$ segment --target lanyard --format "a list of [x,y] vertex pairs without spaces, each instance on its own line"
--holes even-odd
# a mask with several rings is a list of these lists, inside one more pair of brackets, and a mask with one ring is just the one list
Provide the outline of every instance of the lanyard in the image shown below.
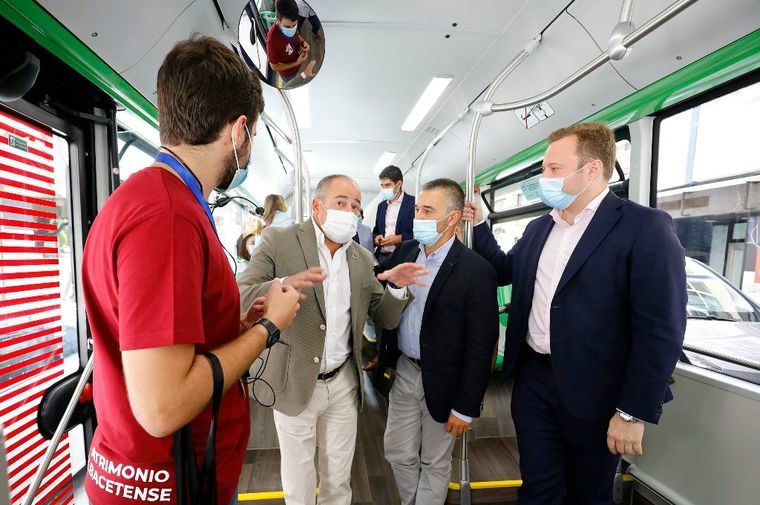
[[203,196],[201,186],[195,175],[180,161],[176,157],[161,151],[156,158],[157,162],[167,165],[173,169],[180,177],[193,194],[195,198],[203,208],[212,226],[216,234],[216,226],[208,203]]

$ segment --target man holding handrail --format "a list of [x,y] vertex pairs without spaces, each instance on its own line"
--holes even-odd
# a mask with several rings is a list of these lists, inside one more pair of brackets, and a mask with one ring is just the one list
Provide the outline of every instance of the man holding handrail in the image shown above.
[[519,491],[520,505],[567,503],[590,505],[611,503],[613,480],[621,454],[643,454],[642,441],[646,423],[658,423],[664,403],[673,398],[667,385],[681,352],[686,322],[686,283],[684,254],[668,214],[617,197],[607,188],[616,160],[614,135],[605,125],[594,123],[559,129],[550,135],[539,186],[541,199],[553,211],[529,223],[522,237],[508,253],[503,252],[483,219],[479,206],[469,203],[465,218],[475,222],[474,249],[496,268],[499,285],[512,285],[512,298],[507,329],[503,372],[505,377],[515,375],[511,407],[517,435],[523,484]]

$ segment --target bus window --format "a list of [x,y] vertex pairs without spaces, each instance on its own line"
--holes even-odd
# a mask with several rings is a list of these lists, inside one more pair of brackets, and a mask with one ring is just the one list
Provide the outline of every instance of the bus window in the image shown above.
[[662,119],[659,124],[657,190],[657,207],[667,212],[673,217],[677,234],[688,256],[707,264],[755,301],[760,301],[760,256],[758,252],[758,228],[760,221],[760,153],[753,148],[760,130],[760,82]]

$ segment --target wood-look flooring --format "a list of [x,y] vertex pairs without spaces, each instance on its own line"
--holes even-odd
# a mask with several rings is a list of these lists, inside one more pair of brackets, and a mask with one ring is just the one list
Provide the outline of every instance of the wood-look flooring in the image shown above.
[[[520,479],[514,428],[509,411],[510,387],[502,383],[498,376],[494,375],[487,391],[481,416],[472,423],[478,438],[469,444],[470,476],[472,482]],[[364,410],[359,414],[357,444],[352,474],[353,504],[395,505],[400,502],[390,466],[384,459],[383,448],[383,438],[386,416],[385,400],[367,386]],[[240,481],[240,493],[249,493],[281,490],[279,448],[271,409],[264,408],[252,401],[252,435],[248,445],[248,450]],[[515,503],[516,489],[473,490],[473,503]],[[459,482],[460,449],[458,441],[454,449],[451,482]],[[447,503],[459,503],[459,492],[450,490]],[[283,500],[255,501],[259,504],[274,503],[281,504]]]

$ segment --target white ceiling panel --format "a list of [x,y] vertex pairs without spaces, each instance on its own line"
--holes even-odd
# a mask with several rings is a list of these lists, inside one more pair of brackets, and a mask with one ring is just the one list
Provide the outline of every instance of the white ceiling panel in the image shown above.
[[[136,63],[146,54],[172,23],[179,20],[181,27],[184,20],[177,19],[181,13],[194,4],[203,4],[207,2],[213,8],[211,0],[163,0],[157,1],[135,0],[128,2],[120,2],[89,0],[39,0],[40,4],[74,33],[95,52],[102,57],[118,72],[122,72]],[[94,38],[93,33],[98,33]]]
[[[699,0],[641,41],[635,44],[626,58],[613,65],[635,87],[642,88],[753,31],[760,27],[760,0]],[[569,10],[589,31],[603,49],[607,50],[609,36],[619,17],[622,0],[600,2],[596,0],[576,0]],[[637,0],[634,7],[633,21],[637,28],[671,4],[674,0]]]

